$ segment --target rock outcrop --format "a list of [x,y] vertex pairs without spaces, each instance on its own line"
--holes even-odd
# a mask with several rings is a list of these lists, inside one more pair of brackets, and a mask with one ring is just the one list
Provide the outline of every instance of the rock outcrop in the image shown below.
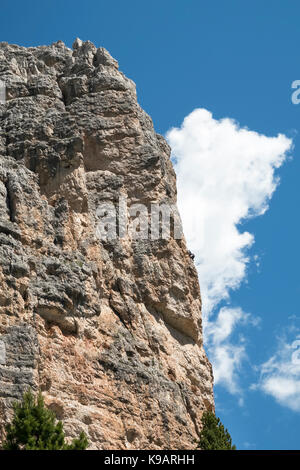
[[42,390],[46,403],[64,423],[67,436],[73,436],[83,429],[88,436],[91,449],[193,449],[198,438],[203,410],[213,409],[212,372],[202,344],[200,293],[196,269],[183,239],[134,239],[128,234],[121,238],[102,240],[96,235],[97,207],[103,202],[117,202],[120,195],[126,196],[129,204],[141,203],[149,207],[153,202],[176,204],[176,181],[170,158],[170,150],[163,137],[155,133],[151,119],[137,104],[135,85],[118,70],[118,64],[105,49],[95,47],[92,43],[76,40],[71,51],[60,41],[49,46],[27,48],[0,43],[0,80],[6,84],[6,102],[0,105],[0,427],[11,417],[11,405],[29,387]]

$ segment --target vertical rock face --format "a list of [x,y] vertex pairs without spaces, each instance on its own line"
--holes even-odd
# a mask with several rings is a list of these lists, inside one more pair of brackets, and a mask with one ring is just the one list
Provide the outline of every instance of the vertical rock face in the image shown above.
[[155,133],[151,119],[138,105],[134,83],[119,72],[117,63],[104,48],[96,48],[92,43],[76,40],[71,51],[61,41],[46,47],[26,48],[0,43],[0,78],[6,85],[7,102],[0,105],[0,419],[2,426],[11,416],[11,404],[29,387],[42,390],[46,403],[64,423],[67,436],[73,436],[83,429],[88,436],[91,449],[179,449],[194,448],[198,438],[203,410],[213,408],[212,373],[202,345],[200,290],[196,271],[183,239],[135,239],[127,233],[121,238],[102,240],[96,235],[97,207],[104,202],[117,203],[121,194],[129,204],[141,203],[148,207],[153,203],[176,204],[176,181],[170,158],[170,150],[164,139]]

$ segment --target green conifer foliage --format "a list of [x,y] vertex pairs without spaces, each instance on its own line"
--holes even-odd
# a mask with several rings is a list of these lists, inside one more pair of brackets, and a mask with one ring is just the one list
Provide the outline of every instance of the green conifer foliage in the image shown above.
[[232,440],[230,435],[227,429],[225,429],[219,418],[217,418],[213,412],[208,411],[203,414],[202,420],[203,428],[200,435],[199,448],[202,450],[236,450],[236,446],[232,444]]
[[85,434],[81,433],[78,439],[74,439],[71,444],[66,443],[63,429],[63,425],[61,421],[56,422],[55,416],[53,412],[45,407],[44,401],[40,392],[36,399],[30,390],[24,394],[22,401],[14,404],[14,416],[12,422],[6,426],[6,439],[3,445],[3,450],[85,450],[88,444]]

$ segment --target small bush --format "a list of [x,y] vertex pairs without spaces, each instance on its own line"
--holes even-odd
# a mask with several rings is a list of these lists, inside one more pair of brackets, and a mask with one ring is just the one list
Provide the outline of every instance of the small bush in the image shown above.
[[6,439],[3,445],[3,450],[85,450],[88,444],[87,439],[83,431],[78,438],[73,440],[71,444],[66,443],[63,429],[63,425],[61,421],[56,422],[55,414],[45,406],[44,401],[40,392],[36,399],[30,390],[23,395],[21,403],[16,402],[14,405],[14,416],[12,422],[6,426]]
[[232,444],[232,440],[230,435],[227,429],[225,429],[219,418],[216,417],[214,413],[208,411],[203,414],[202,420],[203,428],[200,435],[199,447],[198,448],[202,450],[236,450],[236,446]]

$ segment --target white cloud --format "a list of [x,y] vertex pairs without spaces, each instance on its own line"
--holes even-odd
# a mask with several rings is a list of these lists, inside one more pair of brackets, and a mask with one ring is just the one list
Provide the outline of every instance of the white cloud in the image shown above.
[[228,342],[229,332],[226,340],[218,325],[222,324],[228,331],[241,320],[234,313],[241,310],[228,309],[227,321],[232,323],[227,327],[223,321],[224,311],[221,310],[215,324],[215,328],[210,325],[212,316],[221,300],[229,300],[230,289],[237,289],[246,277],[246,271],[249,260],[248,250],[254,242],[254,235],[242,230],[240,223],[251,217],[261,215],[267,210],[269,201],[278,183],[278,177],[273,173],[280,167],[292,145],[292,140],[281,134],[276,137],[270,137],[239,127],[238,123],[228,118],[217,120],[206,109],[196,109],[184,119],[181,127],[171,129],[167,134],[167,139],[171,147],[177,177],[178,197],[178,204],[189,249],[195,254],[195,260],[199,275],[203,304],[204,325],[208,326],[206,330],[206,345],[213,352],[212,346],[217,343],[218,347],[211,357],[214,367],[215,380],[226,385],[233,393],[237,388],[236,370],[245,357],[245,345],[233,345]]
[[282,164],[286,157],[286,153],[293,142],[281,133],[276,137],[268,137],[238,126],[234,120],[227,118],[215,121],[210,112],[204,109],[196,109],[184,119],[181,128],[173,128],[166,135],[172,149],[177,177],[178,203],[189,248],[195,253],[201,285],[205,314],[209,313],[222,299],[228,298],[230,289],[237,288],[245,277],[248,259],[247,250],[254,241],[253,235],[247,232],[241,232],[239,225],[244,219],[263,214],[268,207],[268,203],[278,183],[278,178],[274,176],[274,170]]
[[295,411],[300,411],[300,335],[298,335],[296,340],[289,344],[289,343],[282,339],[280,342],[277,352],[266,362],[261,367],[261,375],[260,382],[252,388],[259,389],[265,393],[272,396],[278,403]]
[[238,324],[245,323],[249,321],[249,315],[244,313],[239,307],[235,309],[231,308],[223,307],[218,314],[217,319],[213,322],[207,322],[204,331],[210,359],[213,363],[214,377],[215,384],[223,384],[232,394],[240,392],[237,375],[243,360],[246,358],[245,344],[242,337],[239,339],[238,344],[233,344],[230,340],[231,335]]

